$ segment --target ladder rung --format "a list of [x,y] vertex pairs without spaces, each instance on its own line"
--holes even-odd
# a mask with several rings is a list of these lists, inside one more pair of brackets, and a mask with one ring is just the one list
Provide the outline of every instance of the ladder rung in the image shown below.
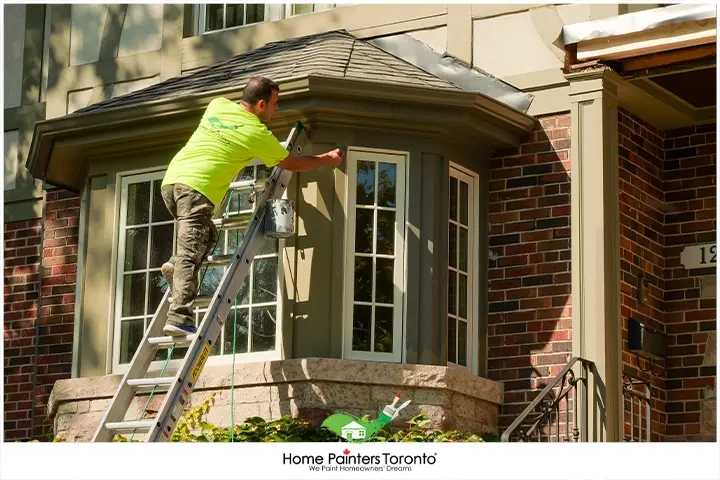
[[107,429],[119,434],[126,433],[132,433],[136,431],[147,432],[156,424],[156,420],[146,420],[142,421],[111,422],[104,424]]
[[155,378],[150,378],[130,379],[126,382],[128,386],[137,387],[145,387],[168,386],[172,385],[174,381],[174,377],[157,377]]
[[235,254],[225,254],[223,255],[212,255],[207,258],[207,264],[210,266],[225,266],[229,264],[232,260]]
[[238,191],[243,191],[245,190],[250,191],[254,190],[258,192],[264,190],[265,186],[265,182],[258,182],[254,180],[244,180],[242,181],[232,182],[227,190]]
[[182,346],[189,345],[194,339],[196,335],[189,335],[187,336],[171,336],[153,337],[148,339],[148,343],[151,345],[154,345],[161,348],[168,348],[174,345],[177,346]]
[[247,226],[250,222],[252,218],[253,213],[249,212],[248,213],[244,213],[213,219],[214,224],[218,227],[222,227],[226,229],[243,228]]

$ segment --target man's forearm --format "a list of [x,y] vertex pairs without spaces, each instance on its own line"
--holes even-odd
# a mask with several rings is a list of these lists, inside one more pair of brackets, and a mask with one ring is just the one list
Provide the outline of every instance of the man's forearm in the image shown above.
[[308,171],[317,167],[331,164],[331,157],[327,154],[322,154],[318,155],[304,155],[300,156],[290,155],[277,165],[284,169],[296,172]]

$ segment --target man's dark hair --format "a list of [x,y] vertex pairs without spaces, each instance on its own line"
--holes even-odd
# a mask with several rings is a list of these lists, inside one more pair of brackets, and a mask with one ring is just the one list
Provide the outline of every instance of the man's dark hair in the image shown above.
[[247,84],[243,91],[242,101],[252,106],[261,100],[269,101],[273,91],[279,91],[279,85],[275,82],[265,77],[253,77],[249,79]]

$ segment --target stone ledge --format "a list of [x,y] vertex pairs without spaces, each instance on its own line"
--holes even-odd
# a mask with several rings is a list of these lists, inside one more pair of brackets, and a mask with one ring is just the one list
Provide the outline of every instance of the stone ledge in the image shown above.
[[[438,389],[462,394],[500,406],[503,401],[503,385],[451,367],[323,358],[308,358],[251,363],[235,364],[235,387],[267,386],[271,385],[326,382],[345,384]],[[55,383],[48,402],[48,416],[53,419],[61,403],[112,398],[122,377],[118,375],[60,380]],[[226,389],[231,386],[232,372],[229,366],[212,366],[204,369],[194,391]],[[280,400],[278,391],[276,399]]]

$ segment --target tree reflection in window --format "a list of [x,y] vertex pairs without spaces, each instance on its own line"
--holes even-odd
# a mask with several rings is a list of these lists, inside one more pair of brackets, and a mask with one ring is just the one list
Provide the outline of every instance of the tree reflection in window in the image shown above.
[[393,326],[395,295],[394,276],[396,216],[396,176],[397,166],[391,163],[368,161],[358,161],[357,166],[354,257],[354,292],[352,349],[357,351],[393,353]]

